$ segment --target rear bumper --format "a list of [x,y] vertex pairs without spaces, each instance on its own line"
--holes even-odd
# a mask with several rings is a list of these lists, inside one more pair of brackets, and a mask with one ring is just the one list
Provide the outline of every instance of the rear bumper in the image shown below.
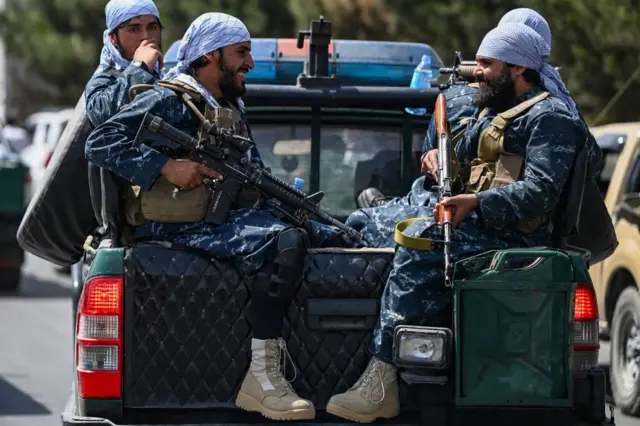
[[[105,418],[78,416],[77,402],[74,382],[67,403],[61,416],[62,426],[224,426],[271,426],[275,425],[302,426],[363,426],[359,423],[343,422],[338,418],[318,410],[316,420],[299,422],[282,422],[266,420],[256,413],[249,413],[242,411],[232,411],[225,422],[223,417],[216,415],[216,419],[211,418],[211,414],[191,412],[173,416],[164,411],[156,412],[150,416],[151,412],[117,424]],[[444,414],[441,410],[452,414],[450,406],[433,406],[416,419],[401,413],[396,424],[392,419],[371,424],[383,424],[389,426],[415,426],[419,424],[433,426],[448,424],[452,426],[597,426],[597,425],[579,420],[572,411],[548,409],[497,409],[485,408],[466,410],[453,415],[448,422],[437,414]],[[599,426],[615,425],[610,417]],[[609,407],[605,407],[608,416]]]

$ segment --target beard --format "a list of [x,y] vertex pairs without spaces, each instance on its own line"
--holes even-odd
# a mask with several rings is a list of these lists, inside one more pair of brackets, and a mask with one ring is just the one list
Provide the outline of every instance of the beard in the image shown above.
[[240,69],[233,70],[225,64],[221,62],[220,69],[222,73],[222,78],[220,84],[220,89],[224,99],[235,104],[237,102],[237,98],[240,98],[244,96],[246,92],[246,87],[244,82],[238,84],[235,79]]
[[516,96],[514,83],[510,75],[509,69],[505,67],[501,75],[496,79],[489,80],[484,78],[477,79],[478,82],[486,84],[480,86],[478,91],[472,98],[473,105],[480,109],[489,108],[501,111],[511,106]]

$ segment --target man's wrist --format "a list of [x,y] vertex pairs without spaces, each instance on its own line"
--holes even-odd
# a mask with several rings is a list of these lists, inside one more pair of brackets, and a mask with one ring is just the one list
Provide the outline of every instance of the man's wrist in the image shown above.
[[139,68],[147,72],[151,72],[150,71],[147,65],[144,61],[136,60],[135,60],[131,62],[132,67],[133,66]]

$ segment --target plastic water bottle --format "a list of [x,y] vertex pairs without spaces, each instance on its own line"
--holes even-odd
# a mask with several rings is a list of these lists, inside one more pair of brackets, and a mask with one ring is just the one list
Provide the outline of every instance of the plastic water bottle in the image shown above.
[[300,191],[302,191],[304,186],[304,179],[296,177],[295,177],[292,184],[293,187]]
[[[431,67],[431,55],[423,55],[420,64],[416,67],[410,85],[413,88],[431,88],[431,80],[433,77],[433,73]],[[427,111],[426,108],[406,108],[407,112],[414,115],[426,115]]]

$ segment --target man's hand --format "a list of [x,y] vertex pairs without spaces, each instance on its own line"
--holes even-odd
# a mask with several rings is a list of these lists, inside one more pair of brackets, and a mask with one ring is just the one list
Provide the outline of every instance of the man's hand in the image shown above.
[[161,69],[163,66],[163,55],[158,46],[153,40],[143,40],[139,46],[136,50],[134,54],[133,60],[138,60],[144,62],[149,70],[149,71],[153,71],[156,63],[158,62]]
[[423,158],[421,165],[421,172],[425,175],[430,174],[436,181],[438,178],[438,149],[432,149],[426,153],[426,154]]
[[475,210],[478,205],[478,197],[474,194],[463,194],[445,198],[441,202],[437,203],[434,210],[434,218],[439,222],[438,212],[440,205],[445,206],[453,206],[454,214],[452,221],[453,227],[457,227],[458,224],[468,216],[468,214]]
[[209,176],[215,179],[222,180],[222,175],[198,163],[188,160],[177,160],[169,159],[162,169],[161,174],[171,183],[176,186],[185,190],[193,189],[202,184],[203,180],[203,176]]

